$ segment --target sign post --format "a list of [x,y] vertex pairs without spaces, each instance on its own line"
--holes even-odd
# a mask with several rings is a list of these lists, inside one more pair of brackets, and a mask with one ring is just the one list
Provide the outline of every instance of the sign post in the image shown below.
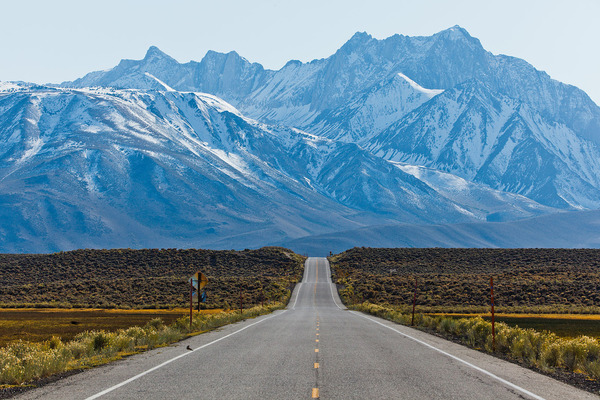
[[200,290],[204,288],[208,282],[207,278],[204,274],[199,271],[197,271],[194,275],[190,277],[190,329],[191,331],[192,325],[192,320],[193,302],[194,298],[197,298],[198,304],[198,311],[200,311],[200,302],[206,299],[204,292],[201,296]]
[[192,304],[193,294],[193,279],[190,279],[190,332],[192,328],[192,310],[193,308]]

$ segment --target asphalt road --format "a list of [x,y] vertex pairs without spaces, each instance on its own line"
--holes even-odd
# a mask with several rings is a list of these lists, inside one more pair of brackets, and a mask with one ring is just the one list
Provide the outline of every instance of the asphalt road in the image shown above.
[[[69,377],[41,388],[30,391],[18,398],[24,399],[305,399],[315,398],[334,399],[597,399],[597,397],[526,369],[416,330],[373,317],[344,309],[331,282],[329,266],[325,258],[311,258],[307,261],[303,281],[295,289],[288,308],[269,315],[227,326],[221,329],[191,338],[171,346],[151,351]],[[188,344],[194,351],[185,350]]]

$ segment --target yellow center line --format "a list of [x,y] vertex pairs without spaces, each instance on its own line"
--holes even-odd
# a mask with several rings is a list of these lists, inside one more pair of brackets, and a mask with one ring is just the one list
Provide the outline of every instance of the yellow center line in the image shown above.
[[317,336],[319,336],[319,333],[316,333]]
[[315,369],[319,368],[319,363],[317,362],[314,363],[314,367]]
[[318,347],[316,350],[315,348],[315,352],[318,353],[319,351]]
[[319,342],[319,339],[314,340],[317,342]]
[[317,284],[318,280],[318,276],[319,264],[317,259],[316,266],[316,279],[314,287],[314,294],[316,294]]
[[317,388],[313,388],[312,391],[312,398],[319,398],[319,389]]

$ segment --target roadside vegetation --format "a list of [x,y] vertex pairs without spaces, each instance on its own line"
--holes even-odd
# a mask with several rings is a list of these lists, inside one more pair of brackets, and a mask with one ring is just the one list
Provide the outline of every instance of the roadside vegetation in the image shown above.
[[[77,335],[86,331],[97,331],[102,330],[110,332],[128,328],[132,326],[143,326],[152,319],[159,318],[167,325],[171,324],[183,316],[189,316],[189,306],[187,309],[181,308],[166,310],[153,309],[149,310],[90,309],[39,308],[29,309],[24,308],[0,309],[0,348],[11,342],[19,340],[34,342],[42,342],[50,339],[54,336],[58,337],[63,341],[70,341]],[[223,311],[222,309],[212,309],[200,311],[204,314],[217,313]]]
[[159,318],[152,319],[143,326],[135,326],[111,332],[101,330],[87,331],[77,334],[71,341],[64,341],[56,336],[42,342],[15,341],[0,349],[0,387],[6,389],[58,373],[89,368],[116,360],[122,357],[173,343],[195,334],[202,333],[232,323],[265,314],[284,307],[289,299],[289,292],[282,301],[263,306],[257,306],[241,311],[223,311],[215,313],[195,313],[190,330],[189,316],[177,319],[173,324],[167,325]]

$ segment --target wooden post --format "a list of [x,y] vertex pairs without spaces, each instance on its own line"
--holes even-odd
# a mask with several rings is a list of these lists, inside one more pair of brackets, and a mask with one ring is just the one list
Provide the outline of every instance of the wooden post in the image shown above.
[[190,332],[192,328],[192,314],[193,310],[192,299],[192,293],[193,281],[194,280],[190,279]]
[[414,326],[414,322],[415,308],[416,302],[417,284],[417,277],[415,277],[415,286],[413,300],[412,315],[411,326]]
[[[199,287],[198,288],[198,293],[197,291],[198,298],[197,309],[199,313],[200,311],[201,295]],[[200,282],[198,280],[198,286],[200,286]]]
[[492,333],[492,348],[494,353],[496,351],[495,338],[495,325],[494,306],[494,302],[493,281],[493,277],[490,277],[491,298],[491,313]]
[[244,313],[243,312],[243,299],[242,290],[240,287],[240,314]]

